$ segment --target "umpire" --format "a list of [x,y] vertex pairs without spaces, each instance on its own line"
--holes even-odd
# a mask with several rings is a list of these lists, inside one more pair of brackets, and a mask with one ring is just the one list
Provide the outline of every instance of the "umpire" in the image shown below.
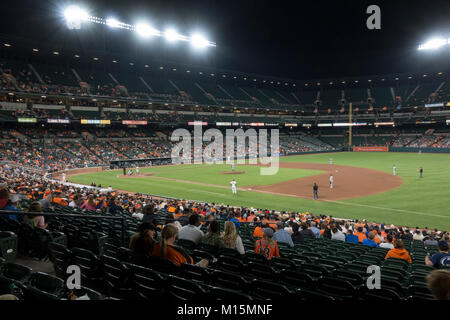
[[423,169],[424,168],[420,167],[419,172],[420,178],[423,178]]
[[318,199],[318,186],[315,181],[313,188],[313,199],[316,200]]

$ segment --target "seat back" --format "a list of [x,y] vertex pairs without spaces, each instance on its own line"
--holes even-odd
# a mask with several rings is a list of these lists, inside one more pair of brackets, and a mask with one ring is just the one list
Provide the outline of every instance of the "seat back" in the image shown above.
[[176,276],[171,275],[166,279],[168,280],[167,293],[169,297],[174,299],[178,301],[201,301],[207,298],[205,290],[198,284],[196,282],[181,278]]
[[129,269],[131,270],[134,287],[137,294],[138,298],[148,300],[153,299],[159,297],[165,288],[166,284],[165,279],[160,273],[154,270],[140,266],[131,264],[128,264]]
[[51,241],[48,245],[50,259],[53,263],[56,275],[64,280],[68,276],[66,272],[67,268],[71,263],[72,255],[71,251],[64,246],[60,244]]
[[39,300],[48,298],[52,300],[55,299],[61,299],[63,296],[65,288],[65,284],[63,280],[57,277],[44,273],[40,272],[36,272],[31,275],[27,284],[27,287],[25,291],[25,300]]
[[256,280],[251,283],[252,291],[252,296],[256,297],[256,299],[267,300],[267,299],[274,300],[278,300],[287,299],[293,296],[293,292],[291,291],[285,286],[281,284],[273,282],[262,280]]

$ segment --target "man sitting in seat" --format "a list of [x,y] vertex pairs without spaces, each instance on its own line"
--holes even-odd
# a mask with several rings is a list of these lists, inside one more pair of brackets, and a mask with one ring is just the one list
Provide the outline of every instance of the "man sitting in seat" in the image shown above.
[[377,243],[374,240],[375,236],[374,232],[370,232],[367,239],[363,239],[363,240],[362,244],[371,247],[378,247]]
[[355,243],[359,243],[359,239],[357,235],[354,235],[352,230],[350,228],[347,232],[346,238],[345,240],[346,242]]
[[203,231],[200,230],[201,223],[200,216],[197,214],[192,214],[189,218],[189,224],[181,228],[181,229],[178,235],[178,239],[190,240],[196,244],[198,244],[201,242],[204,235]]
[[450,258],[449,247],[448,242],[444,241],[440,241],[438,246],[439,250],[439,252],[430,257],[428,255],[425,257],[425,261],[426,265],[431,266],[433,266],[437,268],[445,267],[449,267],[450,265]]
[[282,221],[278,221],[276,224],[277,226],[277,230],[274,234],[273,238],[276,242],[281,243],[285,243],[292,247],[294,246],[290,233],[284,229],[284,224]]
[[263,232],[264,232],[263,238],[256,241],[255,246],[255,253],[264,255],[268,260],[270,260],[274,257],[280,257],[279,250],[277,243],[277,242],[273,240],[273,237],[274,233],[273,229],[269,227],[270,228],[265,228]]

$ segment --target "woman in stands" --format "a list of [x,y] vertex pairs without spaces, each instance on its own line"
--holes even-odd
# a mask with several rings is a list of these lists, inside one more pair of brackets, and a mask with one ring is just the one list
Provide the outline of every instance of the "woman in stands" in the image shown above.
[[220,224],[217,220],[213,220],[209,222],[208,232],[207,233],[203,238],[202,242],[206,244],[221,248],[225,247],[224,241],[222,240],[220,230]]
[[234,223],[230,221],[226,221],[224,227],[224,233],[222,237],[225,247],[237,250],[240,254],[245,254],[245,251],[241,237],[237,234],[236,228]]
[[273,239],[274,232],[272,228],[265,228],[263,232],[264,232],[263,238],[259,240],[256,241],[255,246],[255,253],[264,255],[268,260],[270,260],[274,257],[280,257],[279,250],[276,240],[275,242]]
[[[47,225],[43,216],[28,216],[28,215],[24,217],[24,221],[23,222],[30,225],[34,227],[45,229],[47,228]],[[28,212],[42,212],[42,208],[40,203],[38,202],[33,202],[30,206],[28,210]]]
[[88,197],[88,200],[84,202],[84,203],[80,208],[80,209],[84,209],[91,210],[95,211],[97,208],[96,201],[95,203],[94,197],[91,193]]
[[132,251],[141,254],[152,255],[153,247],[155,243],[154,237],[156,233],[156,227],[149,223],[142,223],[138,228],[138,232],[131,237],[129,246]]
[[394,241],[394,249],[388,250],[390,251],[386,254],[385,259],[391,258],[395,258],[402,259],[408,262],[408,263],[412,263],[412,259],[407,251],[404,247],[403,241],[399,239],[398,239]]
[[[178,231],[177,227],[173,224],[166,224],[162,230],[161,235],[161,242],[157,243],[153,246],[152,255],[164,258],[171,261],[179,266],[184,263],[189,264],[193,264],[193,260],[183,249],[178,247],[174,245]],[[202,267],[207,267],[209,262],[205,258],[196,264]]]

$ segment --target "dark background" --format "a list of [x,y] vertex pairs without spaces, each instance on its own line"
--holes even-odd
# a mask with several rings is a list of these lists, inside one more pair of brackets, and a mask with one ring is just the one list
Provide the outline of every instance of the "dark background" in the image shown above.
[[[106,0],[71,1],[89,9],[91,15],[107,18],[112,16],[121,21],[133,24],[140,19],[144,19],[160,30],[172,25],[182,34],[188,35],[195,31],[203,31],[209,40],[217,43],[217,47],[200,52],[194,50],[185,42],[170,44],[161,38],[143,40],[130,31],[113,29],[100,25],[89,23],[83,26],[81,30],[68,30],[62,18],[62,10],[72,2],[51,0],[18,0],[10,2],[3,1],[0,13],[0,39],[15,45],[19,43],[24,49],[38,47],[42,59],[52,59],[51,52],[55,50],[77,52],[81,55],[105,54],[111,57],[128,56],[150,61],[161,61],[206,66],[295,79],[312,79],[366,75],[386,73],[419,72],[423,70],[441,68],[443,72],[450,67],[450,52],[448,48],[433,52],[417,51],[417,46],[432,36],[443,36],[450,39],[450,1],[433,0],[409,1],[402,0],[380,1],[317,1],[213,0],[130,0],[126,1]],[[381,30],[367,30],[366,25],[366,7],[375,3],[381,7]]]

